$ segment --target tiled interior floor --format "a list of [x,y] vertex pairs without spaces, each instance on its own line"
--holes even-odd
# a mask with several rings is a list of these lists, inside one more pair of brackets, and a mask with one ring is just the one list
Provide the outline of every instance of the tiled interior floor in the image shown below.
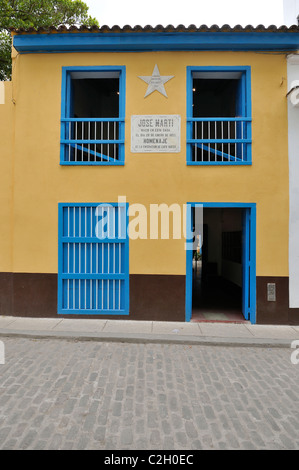
[[191,322],[222,322],[241,323],[245,323],[246,321],[241,311],[239,310],[231,310],[219,309],[218,311],[215,309],[193,309],[192,314]]
[[225,322],[244,323],[246,321],[242,313],[242,292],[241,288],[220,277],[210,277],[204,280],[201,277],[201,265],[198,270],[193,272],[193,297],[192,302],[193,306],[191,322]]

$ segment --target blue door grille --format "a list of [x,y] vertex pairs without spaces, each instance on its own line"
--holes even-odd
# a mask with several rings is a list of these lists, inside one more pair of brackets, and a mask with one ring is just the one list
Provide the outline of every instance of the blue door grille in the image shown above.
[[114,314],[125,315],[129,313],[129,293],[128,245],[126,204],[108,204],[59,204],[59,261],[58,284],[58,314]]

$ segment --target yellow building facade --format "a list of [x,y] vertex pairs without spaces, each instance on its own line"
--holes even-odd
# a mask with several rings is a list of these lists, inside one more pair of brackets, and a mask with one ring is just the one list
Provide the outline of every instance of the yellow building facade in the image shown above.
[[[1,315],[47,316],[68,315],[132,319],[188,321],[196,319],[229,319],[232,312],[253,323],[298,323],[299,309],[289,309],[288,301],[289,187],[286,52],[297,47],[298,33],[291,30],[182,30],[152,29],[128,30],[119,28],[91,30],[14,31],[13,81],[5,83],[5,98],[0,110],[1,173],[0,302]],[[105,240],[96,233],[96,223],[101,219],[98,207],[111,207],[118,234],[111,232]],[[194,234],[203,244],[186,251],[186,229],[192,229],[197,205],[201,219],[201,231]],[[96,114],[98,101],[103,100],[103,94],[119,101],[111,116],[107,102],[101,115]],[[163,237],[160,218],[163,207],[171,230]],[[201,114],[209,105],[218,115]],[[176,121],[175,131],[169,130],[167,119]],[[120,238],[120,224],[127,230],[124,239]],[[90,232],[82,230],[84,223],[91,225]],[[109,132],[100,134],[101,122]],[[93,87],[103,88],[104,92],[93,91]],[[110,145],[115,153],[101,147]],[[115,209],[118,202],[124,211]]]

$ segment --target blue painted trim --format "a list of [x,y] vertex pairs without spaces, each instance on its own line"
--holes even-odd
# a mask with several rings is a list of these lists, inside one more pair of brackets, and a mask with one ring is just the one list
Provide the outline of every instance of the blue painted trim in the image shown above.
[[[69,89],[67,82],[67,75],[66,70],[63,66],[62,71],[62,75],[61,96],[61,118],[65,118],[67,113],[66,111],[67,107],[66,103],[67,103],[68,100],[67,95],[67,89]],[[60,141],[65,137],[66,133],[66,126],[65,122],[61,122],[60,129]],[[64,145],[60,143],[60,162],[64,162],[65,158],[65,147]]]
[[61,122],[121,122],[125,120],[125,118],[83,118],[73,118],[70,117],[66,118],[61,118]]
[[[186,283],[185,288],[186,292],[185,321],[190,322],[192,315],[192,273],[193,275],[192,268],[192,256],[193,252],[190,250],[186,250]],[[186,230],[186,242],[192,243],[188,236],[189,234],[189,228],[193,226],[192,205],[188,203],[187,205],[186,216],[187,229]]]
[[[187,66],[186,71],[186,112],[187,117],[186,130],[186,139],[191,138],[192,136],[192,132],[193,110],[193,85],[192,68]],[[192,150],[191,145],[186,144],[186,157],[187,165],[195,162],[192,162]],[[189,119],[189,115],[192,119],[192,121],[190,120]]]
[[208,166],[215,165],[221,166],[232,165],[239,165],[237,166],[243,165],[248,166],[252,165],[252,162],[250,161],[225,161],[221,162],[209,161],[211,162],[203,161],[205,162],[197,161],[187,161],[187,166]]
[[[202,205],[204,209],[207,208],[238,208],[247,209],[250,214],[250,227],[249,240],[246,241],[249,246],[250,266],[249,292],[250,298],[250,306],[249,319],[252,324],[256,324],[256,203],[233,203],[201,202],[187,202],[187,214],[186,218],[187,228],[186,232],[188,235],[188,227],[190,227],[192,223],[192,213],[191,208],[197,205]],[[192,315],[192,262],[193,250],[186,250],[186,287],[185,310],[185,318],[186,322],[190,322]]]
[[188,71],[192,73],[193,72],[239,72],[250,71],[252,67],[244,65],[239,66],[237,65],[235,66],[187,66]]
[[[62,67],[61,105],[61,115],[60,165],[64,165],[79,166],[86,165],[90,166],[95,165],[100,166],[104,165],[117,166],[123,166],[125,161],[125,125],[126,105],[126,66],[120,65],[112,65],[108,66],[66,66]],[[71,85],[71,72],[119,72],[119,118],[74,118],[72,112]],[[119,122],[119,140],[73,140],[65,139],[67,122],[77,122],[75,121],[86,122],[108,122],[115,121]],[[65,144],[70,144],[72,143],[79,144],[88,143],[92,144],[101,143],[109,143],[119,145],[119,158],[116,162],[112,159],[108,161],[85,162],[65,161]]]
[[[102,243],[124,243],[124,241],[119,241],[119,239],[115,238],[110,238],[106,237],[102,239],[101,239],[97,237],[72,237],[62,236],[62,242],[65,243],[98,243],[99,241]],[[83,205],[80,207],[88,207]],[[108,205],[112,206],[112,203]],[[67,206],[65,207],[69,207],[71,206]]]
[[242,236],[243,240],[242,249],[242,266],[243,286],[246,287],[242,289],[242,311],[244,316],[246,320],[249,320],[250,314],[249,307],[248,309],[249,303],[249,290],[246,286],[248,286],[250,281],[249,277],[250,267],[249,263],[250,255],[249,244],[244,242],[250,237],[250,212],[248,209],[244,209],[242,216],[242,228],[243,232]]
[[69,314],[84,315],[109,315],[113,316],[117,315],[122,316],[129,315],[129,312],[123,313],[125,312],[121,310],[115,311],[113,311],[105,309],[98,311],[84,311],[86,310],[79,311],[75,309],[68,309],[67,311],[65,310],[61,313],[58,312],[58,314],[69,315]]
[[113,162],[107,161],[98,162],[100,161],[85,162],[87,161],[79,162],[75,162],[61,161],[60,164],[62,166],[73,166],[71,167],[78,166],[124,166],[126,162],[122,161],[117,161]]
[[188,138],[190,139],[186,139],[187,144],[204,143],[233,143],[231,144],[238,143],[246,143],[248,144],[252,142],[248,139],[196,139]]
[[[246,108],[245,109],[245,114],[246,116],[251,118],[252,116],[252,102],[251,81],[251,71],[250,69],[246,71],[245,78],[245,94],[246,98],[245,103]],[[252,141],[252,126],[251,119],[246,125],[246,134],[248,139]],[[247,160],[251,162],[252,160],[252,145],[248,145],[250,146],[247,146]]]
[[257,227],[256,214],[257,209],[256,208],[256,204],[252,204],[250,207],[251,224],[250,225],[250,257],[251,261],[250,278],[250,319],[251,323],[256,324],[256,231]]
[[[101,202],[96,203],[58,203],[58,285],[57,308],[58,315],[59,314],[100,315],[129,315],[129,306],[130,302],[129,295],[129,247],[128,224],[129,220],[128,211],[129,203]],[[69,274],[63,273],[63,243],[72,242],[72,241],[88,243],[95,242],[101,243],[105,242],[120,243],[125,245],[125,251],[124,274],[119,274],[115,275],[111,274],[100,274],[100,276],[95,274],[86,274],[82,273],[78,274]],[[125,207],[125,226],[126,230],[125,234],[125,238],[106,238],[102,240],[96,237],[69,237],[63,236],[63,209],[66,207],[96,207],[99,205],[106,205],[104,204],[115,207]],[[68,278],[75,279],[116,279],[123,280],[125,284],[124,301],[124,310],[109,310],[105,309],[101,310],[93,310],[63,309],[62,299],[63,301],[62,284],[63,280]]]
[[66,144],[119,144],[123,143],[123,141],[118,139],[114,140],[109,139],[111,140],[105,139],[101,140],[97,139],[98,140],[79,139],[78,140],[72,139],[62,139],[61,143]]
[[115,207],[121,206],[120,207],[126,206],[124,205],[129,203],[108,202],[104,201],[100,202],[76,202],[72,203],[68,202],[64,202],[58,203],[59,207],[60,205],[63,207],[94,207],[100,205],[107,205]]
[[[75,279],[80,279],[84,280],[85,279],[89,279],[94,280],[99,279],[99,275],[95,274],[82,274],[84,273],[78,274],[74,273],[70,274],[64,273],[63,275],[63,279],[72,279],[77,280]],[[101,273],[100,279],[107,280],[125,280],[125,274],[112,274],[114,273],[109,274]],[[115,244],[118,240],[114,240]],[[99,242],[99,240],[96,241]]]
[[62,242],[63,228],[63,209],[64,205],[59,203],[58,206],[58,283],[57,290],[58,294],[57,307],[57,313],[62,312],[62,282],[63,260],[63,246]]
[[[197,166],[206,165],[252,165],[252,131],[251,96],[251,66],[187,66],[186,70],[186,85],[187,89],[186,98],[187,120],[186,139],[186,161],[187,165],[193,165]],[[241,72],[241,79],[238,100],[239,98],[239,106],[242,116],[234,118],[215,118],[211,117],[205,118],[198,118],[193,116],[193,72],[216,72],[220,74],[230,72]],[[216,143],[246,144],[244,147],[245,153],[243,161],[238,160],[234,161],[204,162],[192,160],[192,144]],[[240,122],[245,121],[245,138],[241,139],[192,139],[192,122],[205,122],[207,121],[215,121]]]
[[[222,160],[222,162],[221,163],[225,161],[240,162],[242,163],[242,161],[240,158],[232,156],[223,152],[219,151],[214,148],[209,148],[209,147],[202,144],[198,147],[198,148],[200,151],[202,147],[203,150],[211,151],[210,152],[215,155],[221,156],[221,158],[225,158],[227,160]],[[195,162],[196,164],[196,161]]]
[[[101,159],[96,161],[101,162],[102,164],[103,160],[108,162],[115,161],[113,158],[106,155],[102,153],[98,153],[93,150],[87,148],[82,145],[81,148],[78,148],[79,151],[82,150],[85,152],[89,152],[89,153],[97,158]],[[77,148],[76,145],[77,144],[70,144],[71,147],[75,149]],[[75,142],[78,143],[78,141]],[[113,141],[114,143],[116,142],[114,141]]]
[[252,203],[234,202],[188,202],[188,204],[197,205],[195,204],[203,205],[204,208],[247,208],[251,209],[255,207],[256,207],[256,203]]
[[216,121],[215,122],[221,121],[219,122],[237,122],[241,121],[242,122],[246,121],[251,122],[253,118],[249,117],[238,117],[234,118],[220,117],[209,117],[205,118],[201,117],[188,117],[188,120],[192,122],[208,122],[212,121],[212,122]]
[[150,51],[205,50],[260,51],[287,51],[299,49],[299,34],[295,32],[254,32],[172,32],[113,33],[66,33],[44,34],[18,34],[13,37],[14,48],[20,53],[60,52],[125,51]]

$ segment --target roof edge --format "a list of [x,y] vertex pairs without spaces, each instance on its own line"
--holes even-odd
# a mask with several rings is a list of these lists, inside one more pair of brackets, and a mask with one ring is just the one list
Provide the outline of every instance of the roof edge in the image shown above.
[[273,25],[265,26],[261,24],[257,26],[248,25],[246,26],[237,25],[233,26],[226,24],[219,26],[215,24],[210,26],[204,24],[197,27],[196,25],[192,24],[188,26],[185,26],[181,24],[177,26],[170,25],[164,26],[159,24],[155,26],[148,25],[144,26],[136,25],[134,26],[126,25],[122,27],[117,25],[111,26],[104,25],[100,26],[92,26],[90,27],[85,25],[77,26],[68,26],[62,25],[58,27],[52,26],[47,28],[43,27],[37,28],[10,28],[10,31],[16,34],[68,33],[123,33],[146,32],[144,33],[153,32],[206,32],[286,32],[290,32],[299,33],[299,25],[288,26],[284,25],[279,26]]
[[159,25],[155,27],[148,26],[142,27],[138,25],[134,27],[126,26],[122,28],[118,26],[111,27],[106,26],[98,27],[74,26],[70,27],[62,26],[58,28],[44,28],[23,30],[17,29],[13,30],[13,46],[19,53],[95,52],[168,51],[228,50],[239,51],[290,51],[299,50],[299,26],[294,25],[290,27],[284,26],[278,27],[273,25],[266,28],[262,25],[255,27],[249,25],[245,27],[238,25],[232,28],[228,25],[219,26],[215,25],[210,27],[203,25],[198,28],[194,25],[187,27],[180,25],[175,28],[170,25],[166,27]]

